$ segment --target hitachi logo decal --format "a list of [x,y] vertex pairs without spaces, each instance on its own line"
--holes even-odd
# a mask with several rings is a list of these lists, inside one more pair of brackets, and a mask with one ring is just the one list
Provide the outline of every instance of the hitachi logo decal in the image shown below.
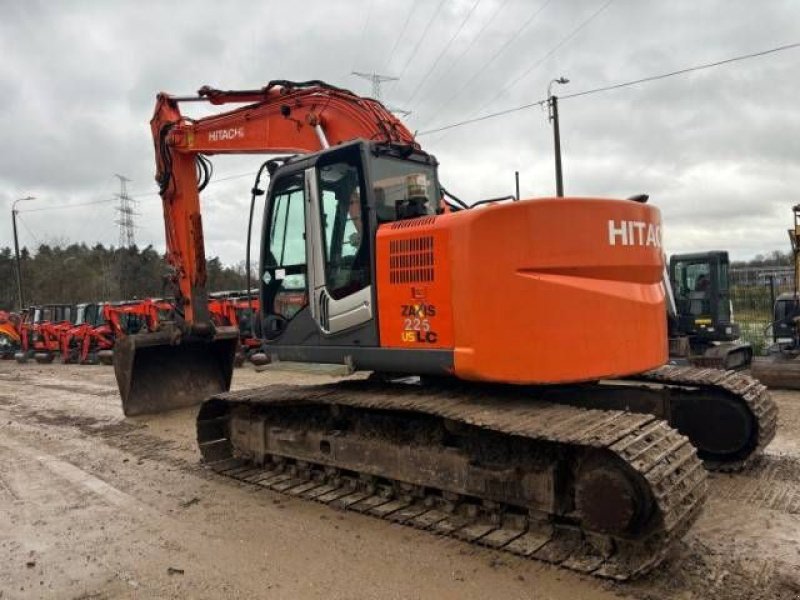
[[648,246],[661,247],[661,234],[660,225],[656,225],[642,221],[630,221],[622,220],[618,222],[612,219],[608,221],[608,241],[611,246],[619,245],[628,246]]
[[240,138],[244,138],[244,127],[233,127],[235,128],[222,129],[210,131],[208,134],[208,138],[210,142],[215,142],[219,141],[232,140]]

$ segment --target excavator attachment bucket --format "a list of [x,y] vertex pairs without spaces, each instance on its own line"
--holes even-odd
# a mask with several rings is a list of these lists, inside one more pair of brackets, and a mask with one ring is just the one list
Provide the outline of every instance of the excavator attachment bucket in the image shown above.
[[753,360],[751,367],[751,372],[752,376],[768,387],[774,389],[800,390],[800,358],[795,357],[793,358],[777,355],[768,357],[759,357]]
[[238,332],[233,328],[219,328],[213,339],[196,339],[184,338],[176,344],[174,335],[167,331],[132,335],[120,338],[116,341],[113,359],[114,369],[122,401],[123,412],[127,416],[154,414],[200,404],[211,395],[226,391],[230,388],[234,360],[238,342]]

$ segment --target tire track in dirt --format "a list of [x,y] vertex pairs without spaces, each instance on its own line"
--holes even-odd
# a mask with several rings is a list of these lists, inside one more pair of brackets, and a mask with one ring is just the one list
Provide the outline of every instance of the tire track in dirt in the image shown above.
[[714,474],[710,477],[710,493],[713,498],[734,502],[740,502],[758,508],[774,510],[789,514],[800,514],[800,464],[793,458],[775,455],[764,455],[746,470],[734,475]]
[[0,472],[0,504],[5,505],[21,500],[18,494],[6,480],[2,472]]
[[196,473],[208,473],[198,462],[192,462],[176,455],[175,451],[178,445],[175,441],[167,440],[147,432],[147,426],[143,423],[114,420],[102,420],[87,416],[73,414],[63,411],[50,409],[45,411],[26,407],[20,404],[3,403],[18,422],[34,425],[71,428],[95,439],[99,438],[113,448],[127,452],[139,459],[151,459],[179,469]]

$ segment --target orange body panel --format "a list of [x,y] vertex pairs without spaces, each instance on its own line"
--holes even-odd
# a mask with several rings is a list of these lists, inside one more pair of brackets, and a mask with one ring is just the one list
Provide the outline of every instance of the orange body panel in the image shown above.
[[401,221],[381,226],[377,234],[376,252],[378,269],[377,275],[379,332],[382,347],[424,349],[453,348],[455,342],[452,317],[450,255],[448,220],[441,217],[428,217],[409,221]]
[[[395,230],[382,226],[378,236],[378,294],[381,346],[398,347],[399,305],[414,297],[415,284],[385,284],[390,269],[388,241],[434,234],[435,279],[425,292],[436,301],[437,325],[452,338],[455,375],[463,379],[527,383],[561,383],[624,376],[660,366],[667,361],[667,344],[659,209],[630,201],[556,198],[499,204],[427,218],[431,223]],[[443,347],[410,342],[399,347]]]

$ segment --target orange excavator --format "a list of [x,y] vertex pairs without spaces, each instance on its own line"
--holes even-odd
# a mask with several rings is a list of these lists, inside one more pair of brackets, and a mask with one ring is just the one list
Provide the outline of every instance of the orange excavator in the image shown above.
[[233,325],[237,327],[239,332],[239,343],[234,365],[241,366],[246,360],[256,354],[260,354],[261,340],[254,336],[253,318],[259,309],[259,298],[252,298],[253,294],[249,294],[238,292],[223,292],[210,294],[209,307],[213,323],[217,326],[223,325],[228,326]]
[[18,352],[21,346],[21,337],[19,329],[21,319],[18,314],[0,310],[0,359],[10,359]]
[[111,325],[108,313],[110,306],[107,302],[99,303],[83,303],[76,305],[76,316],[74,325],[68,329],[60,331],[59,341],[62,363],[93,364],[100,362],[104,364],[111,364],[114,340],[114,331]]
[[74,326],[76,311],[75,305],[63,304],[50,304],[39,307],[30,307],[23,325],[23,341],[21,352],[16,354],[18,362],[24,362],[31,351],[36,362],[42,364],[50,364],[61,351],[60,340],[64,333]]
[[[367,514],[604,577],[627,579],[659,565],[695,520],[706,498],[705,468],[738,469],[750,462],[774,436],[777,410],[762,384],[740,373],[664,365],[667,355],[660,212],[652,205],[630,200],[563,198],[466,203],[447,193],[438,180],[437,161],[380,102],[319,82],[272,81],[262,89],[229,92],[203,87],[195,97],[159,95],[151,124],[175,299],[175,318],[155,331],[120,339],[113,359],[125,414],[135,415],[202,403],[196,424],[203,461],[221,474],[285,494]],[[290,155],[264,162],[257,174],[250,206],[264,197],[260,258],[258,334],[273,360],[343,364],[372,375],[325,385],[267,387],[228,392],[238,333],[234,327],[214,326],[209,311],[199,193],[211,177],[208,155],[234,153]],[[192,120],[179,107],[190,102],[238,108]],[[260,179],[266,171],[270,178],[265,194]]]

